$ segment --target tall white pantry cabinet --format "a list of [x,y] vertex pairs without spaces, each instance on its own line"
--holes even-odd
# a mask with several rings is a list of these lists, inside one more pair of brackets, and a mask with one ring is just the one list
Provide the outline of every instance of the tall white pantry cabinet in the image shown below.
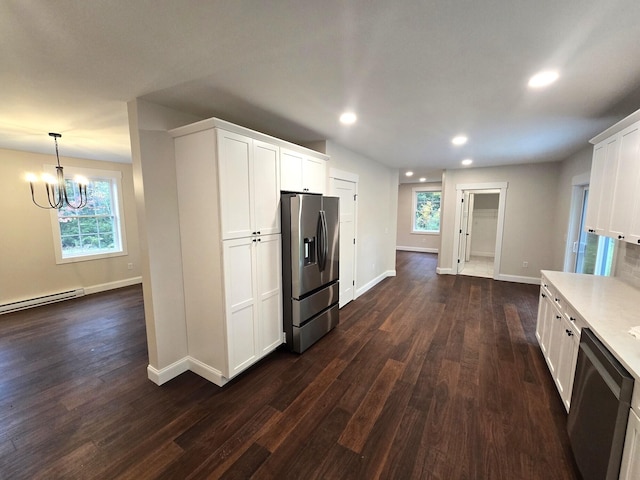
[[279,208],[280,186],[280,169],[279,146],[219,127],[220,121],[207,128],[181,127],[170,132],[174,137],[182,254],[189,362],[192,370],[220,386],[283,343],[282,309],[280,213]]

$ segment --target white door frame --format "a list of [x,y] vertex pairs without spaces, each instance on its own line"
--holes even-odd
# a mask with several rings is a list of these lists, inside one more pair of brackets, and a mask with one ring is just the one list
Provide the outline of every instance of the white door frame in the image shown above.
[[462,216],[460,207],[465,191],[474,191],[473,193],[490,193],[488,192],[476,192],[476,191],[499,190],[499,200],[498,217],[494,263],[494,279],[499,279],[500,275],[500,270],[502,243],[504,227],[504,220],[506,200],[506,193],[508,186],[508,182],[487,182],[489,183],[466,184],[456,184],[456,201],[455,232],[453,240],[453,249],[454,255],[452,259],[451,271],[457,274],[458,270],[459,244],[460,238],[459,231],[461,227]]
[[[357,238],[358,232],[358,204],[357,200],[359,181],[359,175],[349,172],[333,168],[329,168],[329,195],[335,195],[333,183],[332,179],[347,181],[355,184],[355,191],[356,199],[354,207],[354,232],[355,238]],[[356,300],[357,280],[357,262],[358,242],[356,241],[354,245],[353,254],[354,255],[353,262],[353,299]]]

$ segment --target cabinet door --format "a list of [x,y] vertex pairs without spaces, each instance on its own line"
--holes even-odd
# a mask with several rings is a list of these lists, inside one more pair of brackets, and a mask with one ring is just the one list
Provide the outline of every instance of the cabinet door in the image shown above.
[[617,154],[618,158],[615,177],[609,228],[610,236],[620,239],[624,239],[629,230],[632,219],[633,208],[637,194],[635,189],[640,169],[640,158],[638,154],[638,149],[640,145],[640,124],[635,124],[622,131],[619,135]]
[[587,207],[587,212],[585,220],[585,230],[592,233],[597,233],[596,228],[598,224],[598,216],[601,196],[604,185],[603,181],[605,160],[606,148],[605,143],[602,142],[594,146],[589,187],[589,199]]
[[598,217],[596,227],[596,233],[600,235],[611,236],[615,236],[609,230],[613,201],[613,194],[618,161],[618,148],[619,146],[618,135],[605,141],[605,152],[604,165],[602,169],[602,187],[598,209]]
[[562,400],[568,413],[570,403],[572,383],[575,370],[575,361],[577,357],[578,339],[577,328],[568,319],[564,318],[562,322],[562,327],[559,354],[555,381]]
[[633,177],[631,185],[626,201],[630,202],[623,209],[631,216],[628,220],[628,227],[625,233],[625,241],[640,245],[640,147],[640,123],[633,125],[621,133],[623,137],[621,144],[621,160],[624,156],[623,162],[629,166],[629,176]]
[[546,357],[546,349],[545,336],[547,325],[548,305],[547,294],[541,286],[539,298],[538,314],[537,318],[536,331],[536,337],[543,353]]
[[259,309],[259,329],[260,333],[259,346],[261,355],[265,355],[273,350],[282,343],[283,335],[281,274],[281,239],[280,235],[259,236],[256,243],[257,262],[256,262],[257,270]]
[[279,147],[270,144],[254,140],[253,171],[253,182],[255,223],[252,230],[261,235],[280,233],[280,211],[279,207],[280,197],[280,174]]
[[629,415],[625,439],[621,468],[619,480],[636,480],[640,478],[640,419],[634,410],[630,410]]
[[557,379],[557,371],[559,363],[561,347],[564,332],[563,327],[563,318],[561,313],[553,306],[551,305],[549,318],[550,323],[549,328],[549,341],[547,349],[548,361],[548,365],[553,378]]
[[255,249],[255,237],[223,241],[223,247],[225,282],[226,341],[227,345],[228,370],[225,375],[230,378],[243,370],[256,361],[260,355],[258,347],[259,332],[257,327],[258,309],[256,290]]
[[[222,232],[222,239],[229,239],[245,237],[251,235],[253,222],[251,173],[253,140],[244,136],[218,129],[217,129],[219,181]],[[206,199],[209,192],[202,192],[203,198]]]
[[280,149],[280,166],[281,190],[286,191],[294,191],[299,192],[303,191],[302,173],[303,171],[303,155],[286,149]]
[[312,193],[326,194],[326,182],[327,178],[326,171],[326,162],[322,159],[305,156],[303,163],[303,190]]

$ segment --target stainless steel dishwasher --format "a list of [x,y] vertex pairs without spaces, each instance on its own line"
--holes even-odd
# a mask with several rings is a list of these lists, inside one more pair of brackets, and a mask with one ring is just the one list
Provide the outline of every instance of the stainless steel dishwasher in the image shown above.
[[618,479],[633,388],[634,379],[620,363],[588,328],[583,328],[581,334],[567,427],[571,445],[577,465],[584,480],[611,480]]

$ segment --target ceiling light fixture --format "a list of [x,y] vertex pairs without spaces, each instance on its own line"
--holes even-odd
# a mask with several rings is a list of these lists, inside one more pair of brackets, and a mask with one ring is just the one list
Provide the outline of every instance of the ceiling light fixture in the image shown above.
[[340,118],[340,122],[346,125],[350,125],[356,122],[357,118],[356,114],[352,112],[345,112],[341,114]]
[[462,165],[467,166],[472,164],[473,162],[473,160],[468,158],[461,161]]
[[468,139],[466,136],[462,135],[458,135],[451,140],[452,144],[456,145],[457,146],[464,145],[466,142],[467,144]]
[[421,182],[426,182],[426,178],[424,177],[422,177],[418,180]]
[[[26,175],[27,181],[29,181],[32,199],[33,203],[40,208],[49,209],[60,209],[64,207],[69,207],[73,209],[80,209],[87,205],[87,179],[79,176],[73,178],[78,185],[78,201],[75,205],[69,201],[67,190],[67,186],[64,175],[63,168],[60,164],[57,139],[62,137],[60,133],[49,133],[49,136],[54,138],[57,162],[55,179],[51,174],[42,174],[41,177],[45,184],[49,206],[40,205],[35,199],[34,188],[34,183],[38,182],[38,177],[31,172]],[[71,189],[75,192],[75,188],[72,185]]]
[[528,86],[531,88],[540,88],[545,87],[555,82],[559,77],[558,71],[547,70],[549,71],[542,71],[534,75],[529,79]]
[[413,172],[411,171],[407,171],[405,174],[405,176],[409,177],[413,176]]

